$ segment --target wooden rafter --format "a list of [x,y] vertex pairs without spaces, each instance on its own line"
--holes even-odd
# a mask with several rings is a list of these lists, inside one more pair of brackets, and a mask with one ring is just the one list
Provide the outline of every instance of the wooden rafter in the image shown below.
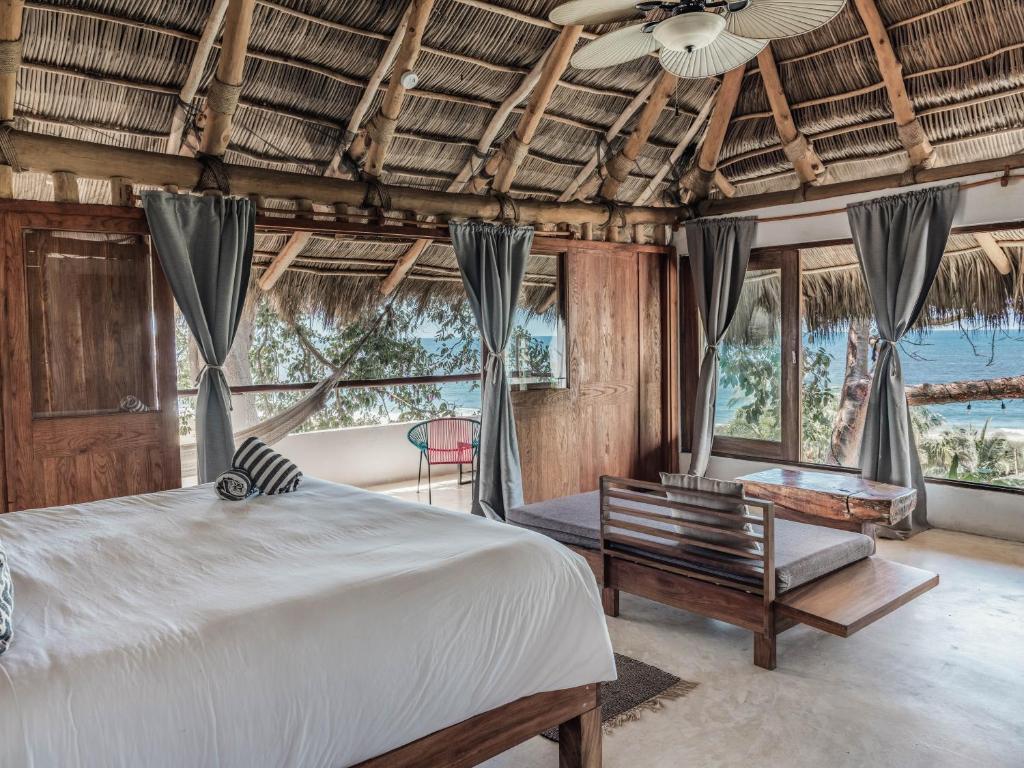
[[167,153],[176,154],[182,149],[182,135],[186,127],[187,109],[196,96],[210,55],[224,19],[229,0],[215,0],[195,49],[187,77],[178,95],[178,102],[175,107],[167,140]]
[[[636,125],[620,151],[604,165],[599,195],[604,200],[614,200],[621,186],[626,180],[635,167],[637,160],[650,138],[653,131],[678,83],[678,77],[667,71],[663,71],[659,76],[648,101],[640,115]],[[585,192],[584,185],[579,192]]]
[[[633,117],[649,99],[659,78],[653,78],[631,101],[604,135],[604,143],[608,144],[618,137],[625,127]],[[559,196],[558,200],[563,202],[575,198],[585,184],[593,182],[593,190],[580,193],[583,198],[587,197],[595,191],[598,182],[592,178],[600,160],[600,150],[595,150],[586,164],[579,172],[568,188]]]
[[379,112],[372,121],[368,132],[371,142],[366,157],[364,171],[369,177],[377,178],[381,174],[403,104],[407,90],[403,80],[406,73],[413,71],[421,51],[422,38],[435,0],[412,0],[405,32],[395,60],[388,86]]
[[245,57],[251,31],[255,0],[230,0],[225,15],[223,42],[213,83],[208,89],[201,149],[206,155],[222,156],[226,150],[230,141],[234,114],[242,81]]
[[1011,273],[1012,269],[1012,263],[1009,257],[991,233],[983,232],[979,232],[974,234],[979,246],[996,269],[1002,275],[1007,275]]
[[726,73],[717,95],[700,152],[696,162],[681,180],[680,187],[683,199],[687,203],[706,199],[712,185],[715,181],[719,157],[743,83],[745,66],[741,66]]
[[[10,63],[0,74],[0,120],[9,121],[14,119],[17,88],[17,79],[21,56],[20,47],[21,43],[23,10],[24,6],[23,0],[0,0],[0,45],[8,49],[7,59]],[[9,165],[0,165],[0,198],[13,198],[13,171]]]
[[526,109],[519,121],[514,132],[485,164],[480,173],[470,181],[470,190],[480,193],[489,183],[496,192],[507,193],[524,160],[528,156],[530,144],[544,116],[551,98],[569,62],[582,31],[581,26],[567,26],[562,29],[557,40],[547,55],[539,80],[532,92]]
[[935,159],[933,148],[922,126],[908,95],[902,72],[902,65],[895,54],[887,29],[874,0],[853,0],[869,35],[890,101],[901,142],[908,153],[912,167],[931,167]]
[[758,63],[764,86],[778,132],[786,155],[794,167],[801,183],[816,183],[825,172],[825,167],[809,141],[796,125],[787,99],[770,45],[758,55]]
[[431,241],[422,239],[414,242],[399,258],[386,278],[382,281],[379,289],[382,296],[386,297],[392,294],[412,269],[419,257],[431,243]]
[[694,142],[709,116],[714,104],[714,98],[708,98],[697,117],[693,121],[684,135],[673,150],[669,158],[659,169],[639,196],[633,201],[632,205],[644,205],[653,197],[658,187],[687,150]]

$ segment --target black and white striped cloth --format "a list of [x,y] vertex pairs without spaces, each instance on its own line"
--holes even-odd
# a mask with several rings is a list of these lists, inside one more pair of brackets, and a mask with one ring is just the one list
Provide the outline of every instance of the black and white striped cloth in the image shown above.
[[232,468],[222,473],[216,480],[216,492],[222,499],[233,501],[240,501],[259,493],[248,473],[240,469]]
[[0,656],[7,650],[11,642],[13,634],[13,590],[11,574],[4,548],[0,542]]
[[251,477],[253,486],[268,495],[286,493],[296,490],[303,475],[295,464],[268,446],[259,438],[251,437],[246,439],[236,451],[232,463],[233,468],[243,470]]

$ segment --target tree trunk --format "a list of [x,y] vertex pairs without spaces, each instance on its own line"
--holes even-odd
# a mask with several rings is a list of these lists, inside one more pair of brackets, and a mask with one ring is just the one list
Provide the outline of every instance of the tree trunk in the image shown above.
[[828,462],[835,465],[856,466],[859,459],[860,444],[870,387],[870,375],[868,361],[870,334],[870,322],[861,320],[852,322],[849,329],[846,359],[846,371],[830,445]]
[[[253,383],[252,372],[249,357],[254,323],[258,302],[258,296],[250,295],[243,309],[232,347],[225,361],[224,372],[230,387],[247,386]],[[256,407],[256,395],[252,393],[236,394],[232,396],[232,425],[236,432],[247,428],[259,422]]]
[[912,406],[928,405],[989,400],[1024,399],[1024,375],[993,379],[951,382],[942,384],[923,384],[907,388],[908,403]]

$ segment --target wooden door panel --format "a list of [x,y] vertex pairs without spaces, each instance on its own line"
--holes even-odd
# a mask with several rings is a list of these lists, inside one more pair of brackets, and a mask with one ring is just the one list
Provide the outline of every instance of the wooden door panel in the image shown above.
[[[3,368],[4,489],[7,510],[82,502],[180,486],[177,430],[173,300],[150,246],[141,210],[41,204],[39,211],[25,211],[20,203],[0,204],[3,257],[4,322],[8,341],[0,358]],[[125,411],[128,396],[137,398],[148,410],[138,413]]]

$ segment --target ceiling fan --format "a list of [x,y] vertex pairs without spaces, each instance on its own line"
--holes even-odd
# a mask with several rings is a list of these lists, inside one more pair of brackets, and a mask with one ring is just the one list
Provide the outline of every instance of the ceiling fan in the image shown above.
[[572,58],[572,65],[583,70],[614,66],[657,52],[662,66],[681,78],[703,78],[723,74],[756,57],[772,40],[805,34],[829,22],[843,9],[847,0],[691,0],[638,2],[634,0],[572,0],[553,9],[549,20],[560,25],[593,25],[653,17],[640,23],[605,34],[580,49]]

